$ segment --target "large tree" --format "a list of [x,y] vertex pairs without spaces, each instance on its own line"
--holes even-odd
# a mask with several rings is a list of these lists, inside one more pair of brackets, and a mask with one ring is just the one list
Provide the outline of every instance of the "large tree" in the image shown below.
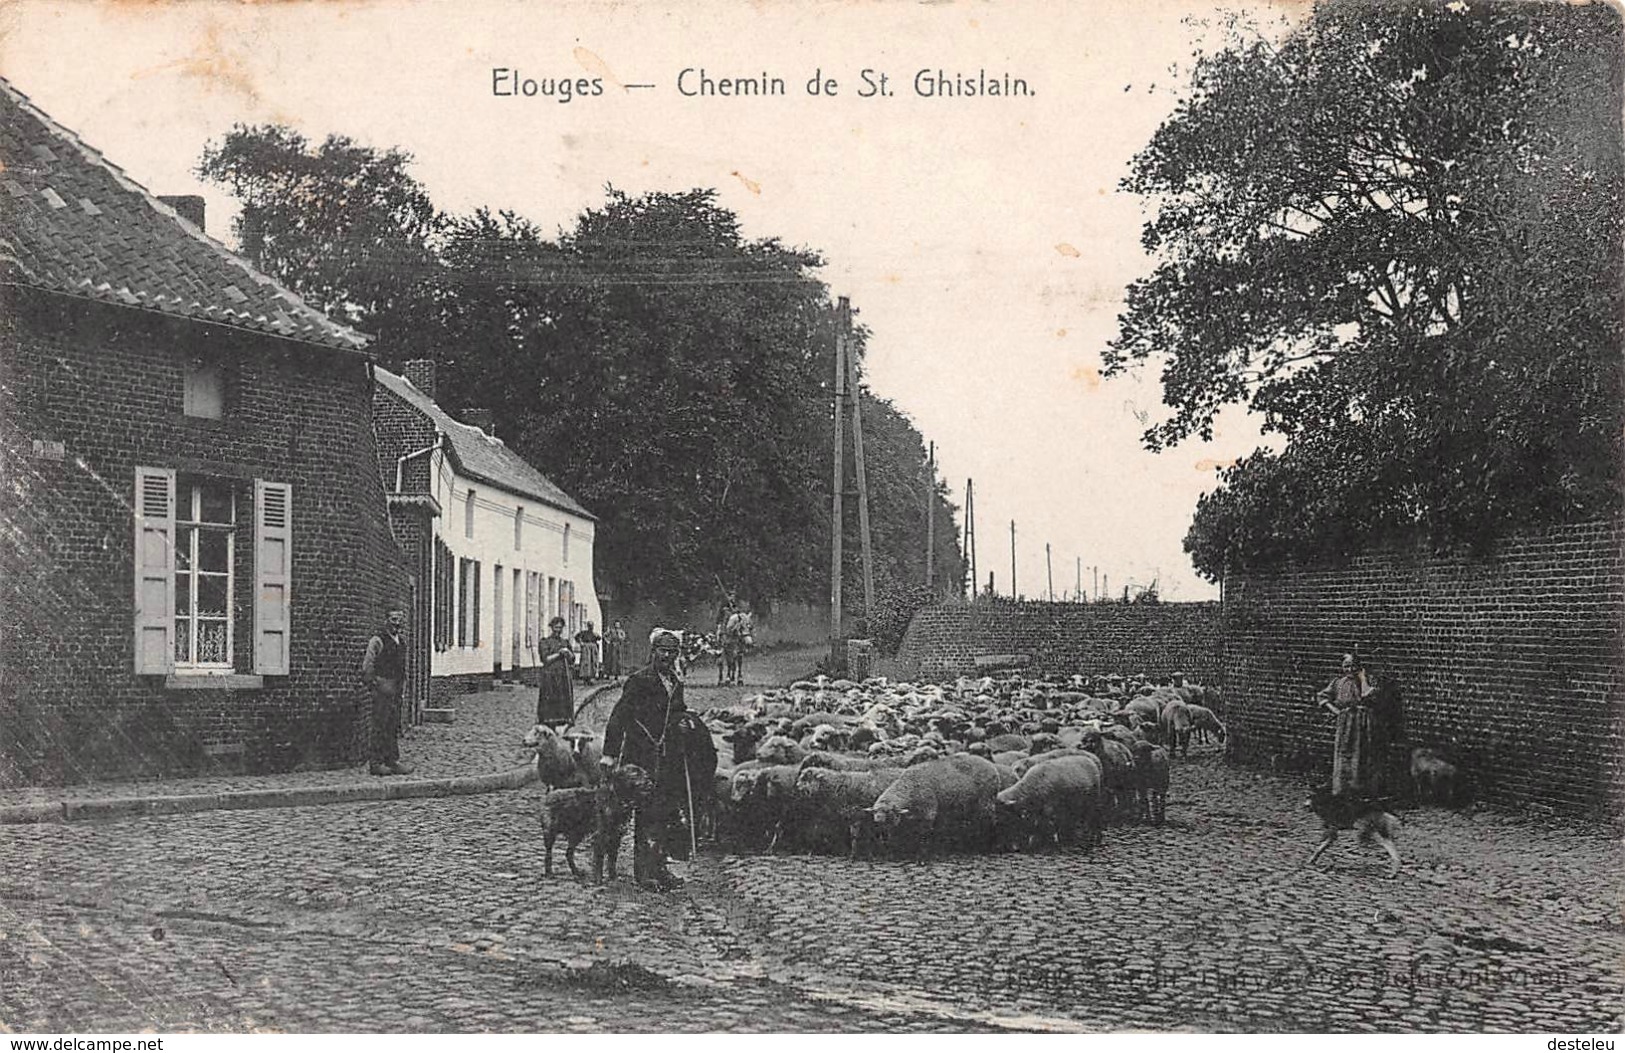
[[196,173],[230,191],[242,206],[233,226],[243,252],[266,272],[336,319],[375,335],[392,356],[405,360],[425,351],[434,331],[423,324],[433,313],[438,269],[434,242],[447,221],[409,170],[411,155],[397,149],[378,150],[334,134],[318,145],[293,130],[278,125],[238,126],[204,150]]
[[1246,406],[1282,441],[1280,453],[1261,451],[1223,472],[1219,488],[1202,500],[1186,545],[1200,571],[1217,578],[1225,568],[1348,552],[1377,539],[1420,531],[1439,542],[1493,537],[1516,525],[1612,514],[1619,508],[1621,280],[1620,36],[1618,15],[1608,5],[1332,2],[1318,4],[1302,25],[1276,39],[1236,25],[1226,48],[1198,58],[1189,94],[1136,158],[1124,187],[1156,205],[1143,242],[1159,261],[1151,276],[1130,286],[1107,373],[1158,360],[1170,415],[1144,436],[1152,450],[1211,432],[1216,413],[1229,404]]
[[[489,409],[503,438],[601,518],[594,544],[599,582],[622,600],[690,601],[710,595],[719,581],[756,599],[818,599],[828,586],[828,446],[833,398],[832,311],[815,252],[743,237],[736,218],[707,190],[630,196],[610,188],[602,205],[585,209],[570,229],[551,236],[515,212],[480,209],[465,217],[443,216],[408,171],[410,156],[332,136],[318,147],[284,128],[238,128],[205,152],[200,173],[228,187],[244,204],[238,231],[245,249],[263,268],[315,303],[377,336],[376,349],[387,366],[426,356],[438,363],[437,400],[455,415],[470,407]],[[921,438],[904,417],[879,407],[870,465],[883,514],[876,531],[881,566],[917,574],[922,541],[885,513],[904,480],[923,479]],[[946,504],[940,509],[939,567],[953,561],[958,548]]]

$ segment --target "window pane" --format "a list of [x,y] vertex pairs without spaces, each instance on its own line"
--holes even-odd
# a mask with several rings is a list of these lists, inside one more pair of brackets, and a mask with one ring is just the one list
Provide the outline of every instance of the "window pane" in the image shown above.
[[191,620],[187,618],[177,618],[175,630],[175,658],[177,662],[185,663],[190,661],[190,634]]
[[191,615],[190,596],[190,575],[178,574],[175,580],[175,612],[178,616]]
[[199,532],[198,559],[198,568],[203,571],[225,573],[228,568],[228,557],[230,533],[225,531],[211,530]]
[[198,621],[198,663],[224,664],[229,661],[226,646],[227,635],[226,624],[223,620],[205,620],[201,618]]
[[198,614],[201,616],[226,617],[227,579],[224,575],[198,575]]
[[205,484],[198,487],[201,493],[201,521],[213,523],[233,523],[232,510],[232,496],[229,487],[212,484]]
[[186,571],[191,569],[191,558],[194,528],[177,528],[177,537],[175,553],[177,571]]

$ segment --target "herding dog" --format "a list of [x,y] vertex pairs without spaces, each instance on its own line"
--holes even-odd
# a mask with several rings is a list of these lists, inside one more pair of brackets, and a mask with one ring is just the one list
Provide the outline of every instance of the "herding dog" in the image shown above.
[[541,809],[544,843],[544,877],[552,876],[552,848],[560,833],[566,840],[565,858],[571,872],[578,878],[582,876],[575,859],[575,851],[583,840],[592,839],[594,882],[603,883],[606,860],[609,878],[615,878],[619,849],[631,812],[647,801],[653,790],[653,785],[647,774],[636,765],[623,764],[610,771],[602,783],[596,786],[553,789],[543,798]]
[[1329,784],[1314,787],[1304,805],[1319,817],[1322,823],[1322,840],[1308,860],[1307,865],[1313,865],[1334,841],[1339,830],[1351,829],[1356,831],[1362,843],[1376,842],[1388,855],[1392,863],[1386,877],[1397,877],[1401,864],[1396,842],[1401,826],[1397,817],[1383,810],[1377,802],[1333,794]]

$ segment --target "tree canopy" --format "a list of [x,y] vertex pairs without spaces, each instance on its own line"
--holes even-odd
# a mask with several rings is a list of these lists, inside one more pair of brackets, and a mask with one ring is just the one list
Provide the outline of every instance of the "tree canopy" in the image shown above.
[[[487,408],[505,441],[601,518],[594,542],[598,581],[619,599],[690,601],[711,594],[719,582],[757,599],[819,599],[827,590],[834,318],[816,252],[747,238],[711,189],[629,195],[609,187],[603,204],[584,209],[571,228],[551,237],[516,212],[483,208],[463,217],[441,214],[409,172],[410,156],[330,136],[319,148],[284,128],[237,128],[204,153],[199,173],[228,187],[245,205],[237,229],[246,253],[296,291],[378,338],[376,346],[386,366],[425,356],[437,361],[437,400],[454,416],[467,407]],[[924,504],[929,481],[920,434],[889,402],[864,397],[878,562],[884,574],[923,581]],[[938,486],[940,581],[957,584],[960,571],[951,506]],[[849,561],[846,596],[861,596],[861,572]]]
[[1230,568],[1336,555],[1388,538],[1419,533],[1440,543],[1493,538],[1518,525],[1617,514],[1621,459],[1621,272],[1620,24],[1612,7],[1596,4],[1380,3],[1334,0],[1318,4],[1303,24],[1277,40],[1233,23],[1226,48],[1198,57],[1188,95],[1135,159],[1123,187],[1155,203],[1142,240],[1158,262],[1152,275],[1130,286],[1106,373],[1157,360],[1170,414],[1143,437],[1151,450],[1211,434],[1216,414],[1227,405],[1246,406],[1282,441],[1280,453],[1262,450],[1221,473],[1220,486],[1200,502],[1186,545],[1199,571],[1214,579]]

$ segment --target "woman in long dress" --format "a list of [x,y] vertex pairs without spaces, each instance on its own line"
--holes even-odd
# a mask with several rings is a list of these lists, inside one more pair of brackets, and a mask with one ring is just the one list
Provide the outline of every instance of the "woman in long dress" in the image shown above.
[[538,647],[540,666],[537,723],[549,725],[558,729],[568,724],[573,716],[573,668],[575,657],[570,641],[564,637],[565,619],[556,615],[549,623],[550,635],[541,640]]
[[593,623],[589,621],[581,631],[576,634],[575,641],[578,646],[580,679],[585,683],[593,682],[599,675],[598,645],[601,639],[595,630]]
[[1363,797],[1380,797],[1386,788],[1388,762],[1388,718],[1381,706],[1383,699],[1355,655],[1344,654],[1340,675],[1318,693],[1317,698],[1336,718],[1331,791],[1336,795]]

